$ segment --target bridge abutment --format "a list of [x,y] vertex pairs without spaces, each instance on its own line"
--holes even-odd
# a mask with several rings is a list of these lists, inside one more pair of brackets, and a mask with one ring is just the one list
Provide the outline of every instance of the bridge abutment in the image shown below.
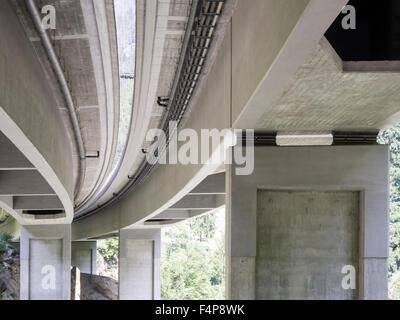
[[255,147],[255,170],[251,176],[235,176],[235,166],[229,166],[226,173],[227,196],[227,298],[232,299],[387,299],[388,215],[388,147],[379,145],[355,146],[293,147]]

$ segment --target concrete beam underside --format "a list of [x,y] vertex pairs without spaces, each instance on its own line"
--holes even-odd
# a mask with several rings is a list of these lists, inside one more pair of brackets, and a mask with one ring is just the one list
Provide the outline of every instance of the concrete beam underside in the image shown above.
[[[301,45],[301,55],[294,59],[280,81],[273,82],[273,90],[282,93],[287,82],[322,37],[329,26],[339,13],[346,1],[338,0],[328,2],[317,0],[292,2],[282,1],[278,3],[271,1],[255,0],[251,7],[240,2],[231,19],[225,19],[218,28],[220,33],[224,34],[223,39],[219,44],[218,50],[211,54],[213,61],[192,99],[189,116],[185,120],[184,127],[193,129],[200,133],[200,129],[253,128],[256,123],[247,121],[255,114],[261,114],[267,108],[269,100],[264,100],[255,107],[252,101],[261,92],[260,85],[266,79],[273,79],[275,73],[271,73],[271,68],[281,57],[283,52],[297,52],[292,46]],[[108,233],[125,227],[141,224],[168,209],[188,194],[207,177],[215,173],[222,163],[217,164],[179,165],[165,165],[155,168],[149,177],[124,199],[115,205],[78,222],[73,225],[73,239],[82,239]],[[271,20],[265,19],[262,13],[269,11],[272,7],[275,18]],[[271,32],[282,26],[283,21],[293,21],[284,28],[284,32]],[[266,32],[272,36],[268,43],[258,40],[265,37]],[[214,151],[222,148],[224,142],[222,138],[219,146],[212,146]],[[253,48],[253,59],[248,59],[249,47]],[[299,32],[294,32],[301,20],[301,38]],[[305,39],[302,35],[312,33],[312,37]],[[243,36],[257,34],[259,38]],[[282,57],[282,63],[287,63],[286,57]],[[248,42],[243,45],[243,38]]]
[[[17,16],[8,1],[1,1],[0,6],[0,67],[2,71],[0,77],[0,130],[2,134],[1,145],[12,153],[0,156],[1,167],[6,170],[1,172],[0,193],[5,196],[14,195],[58,195],[66,214],[62,217],[58,217],[53,220],[30,219],[25,217],[6,204],[0,204],[22,224],[47,224],[51,223],[60,224],[71,222],[73,215],[73,191],[74,187],[71,172],[73,172],[72,161],[72,151],[66,131],[62,123],[62,117],[57,107],[57,102],[49,86],[46,76],[33,48]],[[9,188],[3,184],[8,182],[12,179]],[[15,161],[13,165],[10,160]]]

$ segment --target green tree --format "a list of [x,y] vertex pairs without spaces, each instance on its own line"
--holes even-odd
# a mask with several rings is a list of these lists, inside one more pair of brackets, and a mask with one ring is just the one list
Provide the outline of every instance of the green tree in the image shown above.
[[3,255],[6,251],[7,250],[12,248],[11,243],[12,239],[13,241],[13,237],[11,234],[3,232],[3,233],[0,234],[0,272],[4,267]]
[[216,214],[211,214],[188,221],[184,222],[163,230],[162,271],[162,298],[168,300],[188,300],[211,299],[224,299],[225,286],[224,279],[225,265],[223,221],[223,215],[218,226]]
[[209,214],[193,220],[189,221],[189,224],[190,230],[195,234],[191,235],[195,238],[194,239],[200,242],[207,241],[213,238],[215,234],[216,228],[216,215],[214,214]]
[[398,281],[400,271],[400,124],[399,124],[389,129],[381,132],[378,138],[378,142],[382,144],[388,144],[390,153],[389,152],[390,170],[389,174],[390,180],[390,202],[389,206],[390,214],[390,247],[388,263],[388,267],[389,279],[391,282],[389,286],[393,288],[392,293],[392,298],[400,299],[400,281]]
[[99,246],[97,250],[100,255],[102,256],[109,267],[114,267],[118,265],[118,248],[119,244],[118,237],[112,237],[114,238],[109,238],[105,240],[101,243],[102,242],[99,242]]

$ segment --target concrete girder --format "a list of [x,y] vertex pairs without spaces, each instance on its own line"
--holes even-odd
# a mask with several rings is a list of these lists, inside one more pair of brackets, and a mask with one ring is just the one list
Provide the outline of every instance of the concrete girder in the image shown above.
[[169,208],[175,210],[211,210],[225,204],[225,195],[191,195],[189,194]]
[[88,239],[87,239],[88,241],[95,240],[102,240],[112,238],[118,237],[118,233],[117,231],[115,232],[103,235],[100,235],[100,236]]
[[225,172],[219,172],[221,173],[213,174],[211,175],[206,178],[197,186],[188,194],[194,195],[197,194],[197,195],[218,194],[225,194]]
[[157,216],[153,218],[155,219],[176,220],[181,220],[188,219],[192,217],[200,215],[208,211],[204,210],[184,210],[168,209]]
[[14,196],[13,201],[13,208],[16,210],[62,210],[63,208],[62,204],[57,196]]
[[174,224],[176,224],[185,220],[185,219],[171,219],[167,220],[149,220],[143,223],[144,227],[148,228],[161,227],[159,228],[165,227],[169,227]]
[[255,0],[250,7],[245,1],[238,1],[234,22],[232,26],[232,41],[233,63],[235,67],[234,76],[239,76],[240,81],[233,81],[232,100],[233,124],[234,128],[255,128],[258,120],[272,103],[281,95],[299,67],[306,59],[324,35],[326,31],[349,0],[335,0],[331,1],[317,0],[297,0],[295,5],[290,1],[275,1]]
[[[321,38],[348,0],[326,1],[322,0],[278,1],[255,0],[250,7],[246,1],[239,1],[232,14],[234,18],[224,17],[217,28],[217,34],[222,35],[222,40],[209,53],[210,60],[189,105],[190,112],[184,122],[184,128],[194,129],[200,135],[200,129],[254,128],[257,120],[274,100],[285,88],[287,83]],[[216,164],[207,163],[194,165],[164,165],[156,167],[149,177],[125,196],[120,202],[73,224],[73,238],[77,239],[104,234],[116,229],[141,224],[165,211],[184,197],[208,176],[216,172],[222,163]],[[214,152],[223,148],[224,140],[217,146],[212,146]],[[265,18],[265,13],[269,13],[270,19]]]
[[0,170],[13,170],[30,169],[34,169],[34,167],[29,161],[15,146],[15,145],[0,132]]
[[37,170],[16,170],[12,171],[8,170],[6,171],[0,171],[0,195],[4,196],[23,195],[54,195],[55,193],[46,181],[40,174]]
[[66,215],[52,219],[30,219],[23,216],[12,208],[9,200],[5,202],[1,201],[0,205],[17,219],[20,224],[64,224],[72,221],[73,213],[73,196],[74,186],[72,174],[73,170],[72,151],[60,112],[57,107],[57,103],[49,85],[46,76],[34,50],[17,16],[11,7],[9,1],[0,1],[0,68],[1,72],[0,77],[0,131],[22,154],[32,165],[37,170],[11,171],[0,171],[0,193],[4,195],[46,194],[57,195],[62,203]]
[[[119,89],[118,58],[114,8],[113,0],[96,1],[92,0],[73,0],[66,3],[58,1],[53,2],[57,12],[57,29],[49,35],[58,58],[63,67],[63,73],[68,79],[68,86],[72,94],[86,152],[77,154],[76,144],[72,143],[72,171],[68,173],[76,189],[74,195],[76,204],[81,206],[94,196],[104,183],[111,169],[116,149],[116,142],[118,134],[119,108]],[[55,102],[53,106],[54,110],[60,113],[64,126],[58,126],[66,131],[68,137],[73,137],[74,131],[71,126],[70,112],[67,111],[65,100],[47,54],[39,40],[37,29],[32,22],[32,18],[25,9],[24,1],[9,1],[23,27],[31,46],[36,52],[36,57],[39,61],[47,79],[47,85],[54,96]],[[78,167],[83,171],[79,175]],[[44,115],[49,113],[43,110]],[[67,145],[68,142],[59,145]]]
[[82,11],[82,14],[87,34],[86,38],[90,47],[90,56],[93,67],[93,76],[95,83],[98,104],[94,106],[82,106],[78,109],[82,118],[85,113],[85,127],[90,131],[99,130],[98,134],[91,135],[86,138],[85,144],[88,146],[95,146],[99,137],[99,159],[95,166],[87,166],[87,171],[91,171],[95,170],[96,174],[91,174],[95,179],[87,179],[85,187],[78,200],[80,207],[86,204],[92,196],[93,198],[104,183],[112,169],[112,165],[116,150],[118,135],[119,111],[119,84],[118,63],[117,43],[115,25],[113,2],[109,0],[100,1],[92,0],[79,0]]
[[167,210],[149,220],[144,223],[146,225],[168,225],[176,223],[186,219],[188,219],[213,212],[217,208],[225,205],[225,172],[220,172],[208,176],[196,187],[187,195]]
[[219,206],[210,210],[179,210],[171,209],[167,210],[155,217],[151,219],[144,222],[142,227],[156,227],[154,226],[163,227],[167,227],[185,220],[199,217],[205,215],[211,214],[223,208],[225,206],[223,205]]
[[[104,234],[135,224],[141,224],[168,209],[187,194],[209,175],[214,173],[219,169],[221,164],[210,163],[204,166],[200,164],[183,166],[179,165],[161,166],[157,167],[147,179],[140,185],[124,200],[89,217],[73,223],[72,231],[74,240],[89,238]],[[208,89],[219,87],[219,90],[211,90],[211,94],[202,94],[201,108],[194,108],[192,113],[186,124],[187,127],[197,130],[204,128],[230,128],[230,115],[229,110],[230,100],[229,96],[230,88],[229,79],[230,61],[229,57],[218,55],[218,64],[210,71],[208,76],[212,79],[210,84],[205,83]],[[126,210],[131,203],[137,201],[141,203],[133,213],[130,209],[130,214],[126,214]],[[230,43],[229,38],[222,48],[229,51]],[[223,147],[223,143],[217,146],[213,146],[213,151],[219,150]],[[218,27],[223,29],[228,26],[228,21]],[[130,165],[126,163],[121,166],[121,171],[125,168]],[[135,103],[139,96],[135,95]],[[151,199],[147,198],[151,195]]]
[[[135,85],[134,104],[132,118],[131,131],[127,144],[125,158],[131,160],[122,162],[119,170],[111,185],[102,198],[101,202],[103,203],[113,198],[113,193],[118,193],[128,181],[127,177],[136,171],[145,157],[141,150],[146,147],[146,135],[149,129],[158,127],[165,109],[161,108],[156,102],[158,96],[168,96],[176,67],[171,61],[178,61],[182,43],[182,37],[185,33],[185,22],[187,21],[191,6],[191,1],[185,0],[181,1],[178,6],[169,1],[159,2],[155,1],[137,0],[136,5],[136,66],[135,83],[140,85]],[[98,204],[94,204],[85,211],[94,210]]]

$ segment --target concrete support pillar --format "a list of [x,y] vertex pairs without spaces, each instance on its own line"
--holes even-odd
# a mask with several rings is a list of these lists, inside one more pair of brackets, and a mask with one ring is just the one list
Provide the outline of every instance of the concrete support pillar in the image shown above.
[[73,267],[77,267],[81,273],[91,274],[96,275],[97,246],[97,241],[73,241],[72,244],[71,262]]
[[70,300],[71,256],[71,225],[37,225],[33,226],[21,226],[20,253],[21,266],[20,269],[20,292],[21,300]]
[[161,229],[121,229],[119,236],[119,300],[160,300],[161,296],[160,275],[161,241]]
[[[229,166],[226,174],[227,198],[227,295],[229,299],[387,299],[388,215],[388,147],[379,145],[363,146],[279,147],[255,147],[255,171],[249,176],[236,176],[234,166]],[[355,279],[355,287],[349,287],[350,281],[341,282],[347,275]]]

